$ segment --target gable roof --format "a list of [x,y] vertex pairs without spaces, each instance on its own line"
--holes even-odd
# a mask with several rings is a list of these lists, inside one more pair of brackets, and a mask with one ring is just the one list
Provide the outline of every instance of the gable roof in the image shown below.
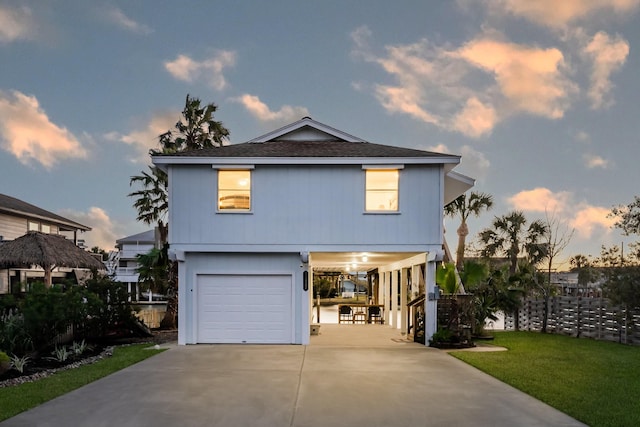
[[78,230],[87,231],[91,230],[91,228],[48,211],[13,197],[2,194],[0,194],[0,213],[10,215],[47,221],[58,226],[63,230],[73,231]]
[[284,164],[337,163],[358,163],[362,160],[374,160],[373,163],[432,163],[457,165],[460,160],[460,156],[394,146],[371,143],[316,121],[308,117],[246,142],[207,149],[186,151],[177,153],[153,155],[153,162],[157,165],[195,163],[207,163],[204,159],[215,159],[221,163],[240,162]]
[[314,130],[317,135],[325,134],[325,138],[320,138],[320,140],[341,140],[351,142],[365,142],[364,140],[314,120],[309,117],[304,117],[302,119],[250,140],[249,142],[264,142],[278,140],[288,140],[297,139],[296,135],[300,135],[304,131]]
[[439,158],[443,160],[451,158],[459,159],[459,156],[437,153],[426,151],[365,142],[349,142],[341,140],[325,140],[319,141],[275,140],[262,143],[258,142],[249,142],[207,149],[193,150],[177,153],[170,155],[177,157],[242,157],[249,158],[262,157],[295,158],[308,157],[325,158],[344,157],[359,158],[372,157],[376,158],[383,157]]

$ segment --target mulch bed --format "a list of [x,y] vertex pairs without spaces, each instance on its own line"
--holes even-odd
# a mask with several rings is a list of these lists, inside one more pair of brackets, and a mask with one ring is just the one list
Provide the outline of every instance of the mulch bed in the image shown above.
[[7,387],[28,382],[32,382],[51,375],[57,372],[75,368],[96,362],[112,355],[114,346],[128,345],[145,343],[154,344],[161,344],[169,342],[177,341],[177,330],[158,330],[152,332],[154,336],[148,337],[122,337],[115,339],[110,339],[94,344],[92,343],[93,349],[90,351],[85,351],[80,358],[75,358],[71,357],[64,362],[60,362],[47,357],[43,357],[30,361],[25,368],[23,373],[11,369],[0,375],[0,388]]

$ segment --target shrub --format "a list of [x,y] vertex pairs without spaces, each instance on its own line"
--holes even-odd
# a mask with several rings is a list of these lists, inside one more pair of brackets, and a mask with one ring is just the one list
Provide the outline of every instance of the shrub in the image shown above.
[[95,276],[86,281],[87,296],[87,319],[85,322],[85,326],[88,336],[101,337],[111,334],[129,334],[134,329],[138,322],[133,310],[128,300],[129,296],[126,289],[122,283],[113,281],[108,276]]
[[33,350],[33,343],[25,327],[24,316],[16,309],[7,311],[3,314],[0,314],[0,348],[2,348],[8,352],[14,354],[23,355]]
[[0,374],[3,373],[9,369],[10,369],[10,359],[8,355],[4,352],[0,350]]
[[30,337],[36,350],[40,350],[50,345],[56,338],[60,334],[65,332],[71,323],[69,313],[72,307],[69,307],[65,292],[59,286],[55,285],[48,289],[41,283],[34,283],[30,292],[28,292],[21,306],[21,309],[24,316],[24,324],[26,332]]
[[32,359],[28,356],[19,357],[15,355],[14,354],[11,358],[11,367],[20,373],[23,373],[27,365],[31,360]]

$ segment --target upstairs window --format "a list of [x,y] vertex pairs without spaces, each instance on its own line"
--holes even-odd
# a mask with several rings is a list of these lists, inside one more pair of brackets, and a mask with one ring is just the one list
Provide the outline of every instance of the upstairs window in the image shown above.
[[365,210],[368,212],[394,212],[398,211],[398,191],[399,171],[395,169],[391,170],[387,169],[368,169],[366,172],[366,183]]
[[249,211],[251,208],[251,170],[218,170],[218,211]]

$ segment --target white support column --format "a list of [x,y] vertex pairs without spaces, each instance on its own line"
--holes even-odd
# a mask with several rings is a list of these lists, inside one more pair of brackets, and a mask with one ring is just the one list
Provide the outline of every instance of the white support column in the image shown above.
[[398,329],[398,320],[397,322],[398,316],[398,270],[392,270],[391,273],[391,304],[392,308],[391,312],[390,327]]
[[407,304],[408,282],[408,268],[403,268],[399,271],[401,272],[400,283],[401,288],[400,291],[400,322],[401,334],[405,335],[407,331]]
[[428,345],[429,341],[437,329],[437,307],[436,282],[435,282],[437,262],[434,260],[427,260],[425,272],[425,288],[427,296],[425,299],[425,345]]
[[379,273],[380,287],[379,291],[380,295],[380,301],[384,306],[384,321],[388,326],[390,319],[390,308],[389,304],[390,298],[388,294],[389,282],[389,273],[385,271]]
[[[187,315],[187,297],[192,301],[193,289],[196,283],[191,283],[187,286],[187,277],[184,259],[184,254],[180,254],[182,255],[178,260],[178,282],[181,286],[178,287],[179,296],[178,301],[178,345],[184,345],[188,343],[195,343],[196,339],[195,334],[195,322],[191,322],[191,333],[188,337],[186,331],[187,327],[187,323],[193,318]],[[195,309],[192,311],[195,313]]]

